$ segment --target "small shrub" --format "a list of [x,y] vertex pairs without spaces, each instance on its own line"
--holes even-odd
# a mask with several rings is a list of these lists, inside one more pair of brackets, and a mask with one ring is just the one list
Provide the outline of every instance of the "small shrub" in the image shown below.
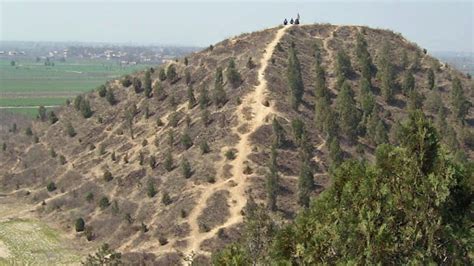
[[116,161],[117,161],[116,155],[114,150],[111,154],[111,160],[115,162]]
[[154,169],[156,166],[156,159],[154,155],[151,155],[149,159],[149,164],[151,169]]
[[77,136],[76,135],[76,133],[74,127],[73,127],[71,122],[69,120],[66,124],[66,131],[68,136],[71,137]]
[[85,227],[85,222],[83,218],[78,218],[75,222],[75,228],[76,232],[80,232],[84,231]]
[[147,139],[144,139],[142,142],[142,146],[144,147],[148,145],[148,143]]
[[191,177],[192,173],[192,171],[191,166],[189,162],[185,157],[182,161],[181,165],[183,177],[186,178],[186,179]]
[[153,198],[157,193],[153,180],[149,180],[148,182],[147,189],[147,195],[149,198]]
[[28,126],[25,130],[25,134],[28,136],[32,136],[33,134],[32,129],[29,127]]
[[47,191],[51,192],[56,190],[57,188],[54,182],[52,181],[48,183],[46,189],[47,187]]
[[243,171],[243,172],[245,175],[249,175],[253,173],[253,172],[252,168],[248,165],[246,165],[246,166]]
[[164,125],[164,124],[161,119],[162,118],[157,118],[156,123],[158,127],[160,127]]
[[168,151],[167,155],[166,156],[165,160],[163,164],[164,164],[164,168],[169,172],[173,170],[173,159],[171,151]]
[[107,91],[106,86],[102,84],[103,85],[100,85],[97,89],[99,96],[103,98],[104,97],[106,96]]
[[139,155],[139,165],[143,165],[144,164],[144,160],[145,160],[143,152],[140,152]]
[[181,140],[180,140],[182,145],[183,145],[185,149],[189,149],[193,144],[192,140],[188,133],[186,132],[181,136]]
[[168,205],[172,203],[172,202],[171,198],[167,192],[163,192],[162,199],[161,197],[161,201],[164,205]]
[[48,114],[48,118],[51,125],[56,123],[58,120],[57,116],[56,115],[53,111],[49,111]]
[[128,75],[127,75],[121,80],[121,84],[125,87],[130,87],[128,86],[132,85],[132,81],[130,76]]
[[203,140],[200,144],[200,149],[202,154],[206,154],[210,152],[210,148],[207,142],[208,141]]
[[107,182],[109,182],[113,180],[113,178],[112,173],[108,170],[106,170],[103,174],[103,179]]
[[141,225],[140,230],[144,233],[148,232],[149,230],[147,226],[147,225],[142,222]]
[[175,112],[171,114],[170,113],[168,125],[172,127],[176,127],[178,125],[179,119],[178,114],[179,113]]
[[93,227],[89,226],[87,226],[86,228],[85,226],[84,235],[85,235],[87,240],[90,241],[92,241],[95,237],[95,236],[93,232]]
[[94,197],[94,194],[92,192],[88,192],[86,195],[86,197],[85,197],[87,202],[89,203],[93,201]]
[[229,160],[234,160],[236,157],[235,151],[231,150],[229,150],[225,153],[225,157]]
[[110,204],[109,199],[105,196],[101,198],[99,202],[99,207],[102,209],[106,209]]
[[219,228],[217,232],[217,234],[218,238],[222,239],[225,238],[225,232],[224,228]]
[[67,161],[66,160],[65,156],[61,155],[59,157],[59,163],[62,165],[66,164]]
[[180,214],[181,218],[186,218],[187,216],[187,214],[185,210],[183,209],[181,209]]
[[164,246],[164,245],[168,244],[168,241],[166,237],[162,236],[160,236],[158,240],[159,240],[160,245]]
[[214,176],[210,175],[207,175],[206,180],[208,183],[215,183],[215,181],[216,181]]
[[115,105],[117,102],[114,94],[112,90],[113,89],[108,89],[106,92],[105,96],[107,101],[108,101],[110,105]]

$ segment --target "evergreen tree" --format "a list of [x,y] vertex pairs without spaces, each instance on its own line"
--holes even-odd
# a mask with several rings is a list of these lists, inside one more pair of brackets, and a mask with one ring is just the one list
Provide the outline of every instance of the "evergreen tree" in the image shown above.
[[291,124],[292,126],[293,134],[295,141],[299,146],[300,144],[304,130],[304,125],[303,121],[297,118],[295,119],[293,119]]
[[380,59],[379,63],[382,96],[387,103],[392,103],[393,99],[395,87],[395,75],[393,63],[393,56],[392,56],[390,44],[386,41],[383,45],[381,51]]
[[133,122],[134,117],[135,115],[136,109],[132,107],[135,107],[136,106],[134,106],[127,109],[125,115],[125,123],[128,129],[129,129],[130,135],[131,138],[134,139]]
[[52,110],[48,112],[48,119],[51,125],[56,123],[59,120],[56,115],[54,111],[52,111]]
[[372,60],[367,48],[367,43],[363,35],[359,33],[357,36],[356,45],[356,57],[358,62],[358,66],[360,70],[362,78],[366,80],[369,84],[371,84],[371,80],[374,75],[376,71],[375,67],[372,62]]
[[370,84],[367,80],[368,79],[361,78],[359,83],[360,93],[359,97],[358,98],[360,107],[361,107],[363,114],[364,117],[366,117],[370,114],[374,107],[376,103],[375,102],[375,98],[372,92]]
[[210,100],[208,91],[206,86],[204,86],[201,90],[201,92],[199,96],[199,105],[201,109],[206,109],[209,104]]
[[116,104],[116,100],[113,92],[111,88],[109,88],[106,92],[106,96],[105,94],[106,99],[109,103],[110,105],[114,105]]
[[407,69],[405,72],[403,79],[402,88],[404,94],[408,96],[415,88],[415,79],[413,75],[413,73],[411,69]]
[[329,147],[329,156],[331,164],[331,166],[337,167],[338,166],[342,163],[343,159],[343,152],[340,146],[339,141],[337,138],[333,138],[330,140]]
[[122,86],[126,87],[127,89],[131,84],[132,86],[132,78],[128,75],[126,75],[121,81]]
[[269,168],[266,179],[267,201],[267,208],[271,211],[276,211],[277,209],[277,197],[279,192],[278,175],[277,154],[276,145],[274,144],[271,149],[271,155],[269,164],[268,168]]
[[152,83],[150,70],[149,70],[145,72],[144,83],[144,93],[147,98],[151,98],[152,96]]
[[47,112],[46,108],[42,105],[40,107],[39,105],[38,112],[38,117],[42,122],[46,121],[47,117]]
[[80,111],[82,100],[83,102],[84,98],[82,95],[77,95],[74,100],[73,102],[74,108],[78,111]]
[[408,96],[408,107],[409,111],[412,111],[417,109],[421,109],[423,104],[423,99],[424,101],[423,95],[422,95],[416,90],[411,90]]
[[66,124],[66,131],[68,136],[70,137],[74,137],[76,134],[74,127],[73,127],[71,122],[69,121],[67,121]]
[[357,128],[359,124],[360,120],[360,116],[353,97],[353,92],[348,83],[344,83],[340,92],[337,97],[336,103],[339,116],[339,125],[342,132],[351,142],[355,141],[357,134]]
[[435,87],[435,76],[434,72],[432,68],[430,68],[428,69],[427,78],[427,85],[428,89],[433,90]]
[[160,100],[160,101],[166,98],[166,94],[162,85],[161,82],[157,82],[159,81],[155,82],[153,92],[153,96],[157,98],[156,99]]
[[86,118],[86,119],[91,117],[93,113],[93,111],[91,109],[90,104],[88,100],[85,99],[81,101],[80,106],[80,110],[83,117]]
[[303,207],[309,207],[310,198],[310,194],[314,186],[313,174],[309,164],[309,160],[305,159],[304,157],[301,163],[300,172],[298,180],[298,204]]
[[288,53],[288,58],[287,75],[288,85],[290,89],[290,102],[293,109],[297,110],[302,101],[303,96],[304,92],[304,86],[302,77],[301,72],[301,68],[300,63],[297,56],[295,46],[293,42]]
[[98,93],[100,97],[105,97],[106,93],[107,90],[105,85],[101,84],[103,85],[100,85],[97,89]]
[[159,75],[159,80],[162,81],[166,80],[167,76],[166,75],[165,69],[164,68],[160,68]]
[[173,157],[171,151],[172,150],[168,150],[168,151],[165,158],[164,165],[165,170],[169,172],[174,169],[173,161]]
[[216,70],[215,82],[214,86],[213,95],[213,101],[216,106],[220,108],[221,107],[227,102],[227,97],[226,93],[224,89],[224,84],[223,77],[222,68],[218,67]]
[[234,59],[232,58],[231,58],[228,65],[226,72],[226,77],[229,82],[233,88],[237,88],[242,83],[242,79],[240,74],[236,68]]
[[196,99],[194,95],[194,91],[192,87],[193,86],[188,86],[187,90],[188,104],[188,109],[192,109],[196,104]]
[[438,109],[436,118],[435,123],[436,128],[442,137],[443,136],[444,136],[446,132],[447,128],[447,116],[446,109],[442,103],[441,104]]
[[184,132],[181,137],[181,140],[180,141],[182,145],[183,145],[185,149],[189,149],[193,144],[193,142],[191,138],[187,132]]
[[345,80],[350,78],[350,76],[353,72],[351,62],[349,57],[345,52],[344,50],[340,50],[337,52],[336,59],[336,65],[335,70],[337,78],[336,85],[337,88],[341,88]]
[[83,218],[78,218],[77,220],[76,218],[75,225],[75,230],[76,232],[80,232],[84,231],[85,227],[85,222]]
[[181,163],[181,168],[183,176],[183,177],[187,179],[191,177],[192,175],[192,171],[191,166],[189,162],[186,158],[184,158]]
[[210,152],[210,148],[206,140],[202,140],[200,144],[201,155],[202,154],[206,154]]
[[330,94],[326,84],[325,71],[323,66],[321,66],[320,59],[316,59],[315,62],[315,80],[314,84],[315,90],[315,96],[318,98],[324,98],[328,100],[329,100]]
[[167,68],[166,73],[166,77],[170,83],[172,83],[176,82],[178,76],[176,70],[176,68],[174,64],[170,64]]
[[137,94],[141,92],[142,92],[142,83],[140,79],[136,77],[134,77],[132,81],[132,83],[135,93],[137,93]]
[[157,193],[157,191],[155,185],[153,181],[154,180],[150,178],[148,181],[147,186],[147,195],[149,198],[153,198]]
[[274,139],[274,144],[275,144],[277,148],[282,147],[285,141],[285,132],[283,128],[276,118],[274,118],[272,122],[273,133]]
[[453,113],[456,118],[464,124],[465,118],[469,112],[469,110],[472,106],[472,102],[471,104],[466,97],[465,97],[461,82],[456,76],[453,81],[451,96],[451,101],[453,109]]
[[156,159],[154,155],[151,155],[149,159],[149,164],[151,169],[154,169],[155,168],[157,163],[156,164]]
[[88,255],[87,259],[86,260],[83,264],[87,266],[104,265],[122,265],[121,254],[121,253],[116,252],[110,248],[110,246],[106,243],[104,243],[94,255]]

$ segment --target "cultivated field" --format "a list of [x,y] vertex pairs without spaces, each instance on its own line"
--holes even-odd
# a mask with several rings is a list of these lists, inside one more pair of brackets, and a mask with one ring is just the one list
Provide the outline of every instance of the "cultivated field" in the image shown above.
[[71,98],[79,93],[89,91],[108,80],[117,77],[126,73],[132,73],[150,66],[142,64],[137,65],[121,66],[117,63],[104,60],[81,60],[61,62],[55,62],[55,66],[45,66],[42,62],[38,63],[31,61],[17,61],[15,66],[11,66],[10,60],[4,59],[0,61],[0,108],[9,110],[25,114],[34,117],[37,112],[37,106],[41,105],[48,106],[54,106],[63,104],[67,98]]

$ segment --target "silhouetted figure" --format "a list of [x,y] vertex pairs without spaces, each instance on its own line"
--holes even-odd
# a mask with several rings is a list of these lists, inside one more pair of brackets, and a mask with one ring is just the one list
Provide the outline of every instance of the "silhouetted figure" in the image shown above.
[[290,23],[291,24],[295,23],[294,22],[293,18],[291,18]]
[[299,24],[299,19],[298,18],[296,19],[295,20],[294,24],[297,25]]
[[285,17],[283,24],[286,25],[288,24],[288,21]]

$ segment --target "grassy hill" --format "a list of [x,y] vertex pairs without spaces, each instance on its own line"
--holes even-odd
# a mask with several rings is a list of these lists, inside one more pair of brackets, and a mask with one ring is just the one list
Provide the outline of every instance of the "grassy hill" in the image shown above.
[[[442,141],[445,148],[457,152],[456,160],[472,160],[474,111],[470,110],[461,120],[452,104],[453,84],[458,80],[466,99],[473,103],[472,80],[436,59],[398,34],[388,31],[356,26],[305,25],[269,29],[228,39],[178,61],[159,68],[106,82],[104,91],[88,93],[54,111],[59,121],[34,121],[27,135],[26,126],[0,136],[5,148],[0,154],[0,191],[33,205],[39,217],[57,224],[67,232],[74,232],[75,219],[84,218],[87,232],[75,233],[77,239],[89,238],[92,243],[109,243],[111,247],[125,254],[125,259],[156,260],[164,264],[176,264],[192,254],[196,261],[208,262],[209,254],[241,237],[245,207],[249,199],[258,203],[268,203],[268,174],[273,164],[278,174],[278,196],[271,216],[279,225],[288,222],[303,208],[305,196],[315,197],[332,184],[328,174],[340,160],[354,158],[374,161],[374,147],[383,142],[399,143],[398,123],[408,117],[409,108],[421,109],[446,132]],[[360,45],[360,37],[364,40],[374,68],[368,93],[373,98],[371,111],[364,110],[362,80],[363,72],[357,50]],[[292,85],[287,79],[290,71],[297,66],[302,79],[295,79],[302,96],[296,109]],[[324,69],[327,106],[320,111],[320,88],[318,67]],[[388,64],[393,73],[390,85],[391,99],[387,100],[385,68]],[[282,137],[274,149],[279,154],[274,164],[271,159],[275,134]],[[315,186],[301,187],[301,175],[307,175]],[[407,88],[407,69],[411,69],[414,89]],[[427,80],[431,68],[435,76],[434,88]],[[334,116],[321,121],[319,117],[329,113]]]

